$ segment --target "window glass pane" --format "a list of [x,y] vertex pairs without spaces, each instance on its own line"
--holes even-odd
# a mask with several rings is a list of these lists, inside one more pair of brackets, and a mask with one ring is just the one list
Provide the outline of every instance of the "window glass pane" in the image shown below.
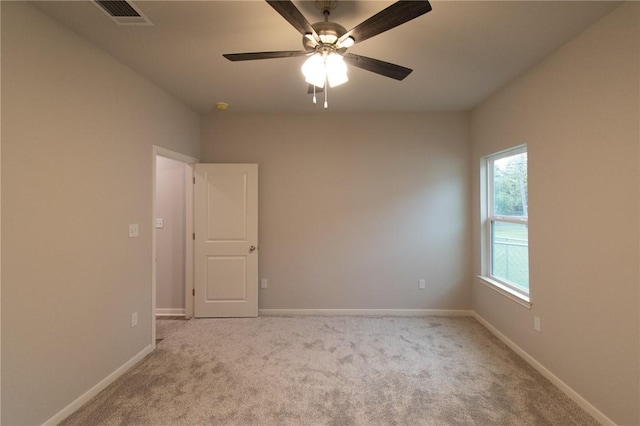
[[491,275],[511,283],[516,286],[529,292],[528,253],[528,225],[494,221],[491,225],[491,240],[492,260]]
[[525,152],[493,160],[493,214],[499,216],[528,217],[528,212],[527,169],[527,153]]

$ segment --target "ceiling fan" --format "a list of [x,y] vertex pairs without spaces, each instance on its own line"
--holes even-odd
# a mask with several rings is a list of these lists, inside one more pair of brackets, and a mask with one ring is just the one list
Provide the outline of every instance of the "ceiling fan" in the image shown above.
[[327,108],[327,91],[324,86],[334,87],[347,81],[347,64],[401,81],[411,73],[412,69],[364,56],[347,53],[347,49],[354,45],[407,22],[432,10],[429,1],[409,0],[398,1],[348,31],[342,26],[329,20],[330,11],[336,7],[336,1],[315,1],[324,14],[324,21],[310,24],[302,14],[290,0],[276,1],[266,0],[270,5],[298,31],[303,35],[302,39],[304,50],[292,51],[257,52],[224,54],[223,56],[231,61],[240,61],[307,56],[309,57],[301,69],[309,86],[309,92],[314,94],[313,102],[316,103],[315,93],[324,91],[325,95],[324,107]]

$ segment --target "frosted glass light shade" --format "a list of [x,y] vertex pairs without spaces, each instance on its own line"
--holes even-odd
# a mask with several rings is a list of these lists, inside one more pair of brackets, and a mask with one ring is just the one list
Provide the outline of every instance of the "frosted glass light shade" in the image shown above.
[[347,48],[352,47],[355,43],[354,39],[353,38],[349,36],[343,41],[339,44],[339,48]]
[[326,59],[326,69],[327,79],[330,87],[334,87],[344,83],[348,81],[347,71],[347,67],[343,59],[343,57],[335,53],[330,53]]
[[336,35],[332,34],[319,34],[319,37],[322,43],[329,44],[334,44],[338,39],[338,37]]
[[320,88],[324,88],[326,74],[324,57],[318,54],[314,54],[305,61],[302,67],[302,72],[305,77],[306,82]]

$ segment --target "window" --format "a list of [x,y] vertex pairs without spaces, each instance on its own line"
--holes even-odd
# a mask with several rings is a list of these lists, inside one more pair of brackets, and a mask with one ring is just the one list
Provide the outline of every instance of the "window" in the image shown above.
[[500,289],[529,303],[528,218],[527,151],[525,146],[520,146],[515,148],[492,155],[485,158],[486,182],[484,205],[484,251],[483,280]]

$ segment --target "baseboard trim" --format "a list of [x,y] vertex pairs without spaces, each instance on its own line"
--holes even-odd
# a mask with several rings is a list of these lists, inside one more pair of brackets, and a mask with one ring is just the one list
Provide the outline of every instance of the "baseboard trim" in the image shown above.
[[113,382],[137,363],[141,360],[153,350],[154,346],[150,344],[132,358],[126,362],[90,389],[55,415],[44,423],[42,426],[54,426],[56,425],[69,416]]
[[424,309],[259,309],[258,316],[405,316],[410,317],[433,316],[473,316],[473,312],[469,310]]
[[473,317],[477,320],[500,340],[528,363],[541,374],[550,381],[584,410],[597,420],[601,424],[607,426],[615,426],[616,424],[604,414],[595,407],[563,381],[533,357],[497,329],[481,316],[473,310]]
[[185,316],[186,314],[186,309],[184,308],[156,308],[156,317],[169,316]]

